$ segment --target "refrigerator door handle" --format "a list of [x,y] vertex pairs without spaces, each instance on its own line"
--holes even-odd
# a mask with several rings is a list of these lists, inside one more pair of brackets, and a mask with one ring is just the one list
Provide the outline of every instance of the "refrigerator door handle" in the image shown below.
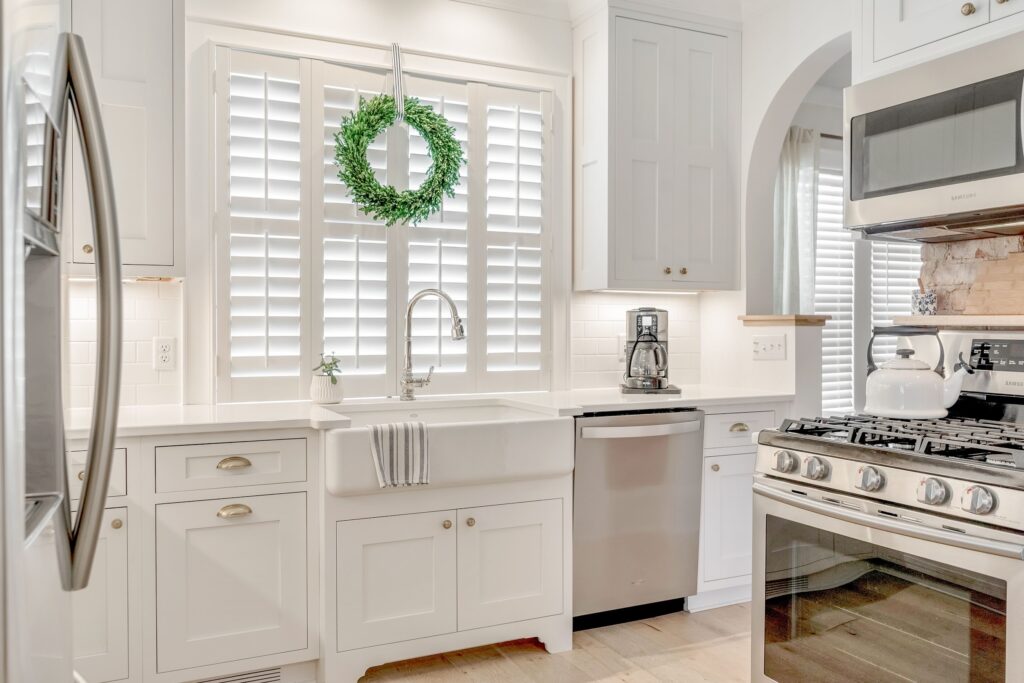
[[[77,517],[71,537],[71,590],[78,590],[87,586],[100,534],[111,470],[118,415],[122,341],[122,303],[120,246],[111,170],[99,103],[82,38],[74,33],[66,33],[67,75],[67,101],[75,115],[90,199],[94,236],[94,250],[97,275],[97,346],[96,377],[85,475]],[[67,121],[66,110],[62,120]]]

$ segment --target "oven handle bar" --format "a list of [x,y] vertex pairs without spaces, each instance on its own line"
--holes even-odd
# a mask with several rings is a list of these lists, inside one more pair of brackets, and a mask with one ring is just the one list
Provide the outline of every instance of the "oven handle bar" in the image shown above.
[[755,493],[782,503],[843,521],[922,540],[935,542],[950,546],[1018,560],[1024,560],[1024,545],[964,535],[912,524],[894,519],[888,519],[858,511],[850,510],[778,489],[755,481],[753,488]]
[[581,438],[586,439],[633,438],[668,436],[697,432],[701,430],[701,423],[699,419],[694,419],[689,421],[672,423],[649,425],[614,427],[582,427],[581,432]]

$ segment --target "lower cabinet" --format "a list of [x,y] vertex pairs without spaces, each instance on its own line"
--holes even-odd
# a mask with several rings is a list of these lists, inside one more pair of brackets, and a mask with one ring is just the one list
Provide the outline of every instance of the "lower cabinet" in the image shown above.
[[73,593],[73,621],[74,669],[89,683],[101,683],[129,678],[129,656],[127,517],[127,508],[106,509],[88,587]]
[[712,582],[748,576],[752,573],[752,546],[753,504],[752,489],[756,452],[704,457],[703,510],[704,519],[702,536],[703,568],[703,581]]
[[338,652],[553,615],[563,611],[562,499],[549,500],[338,522],[337,531]]
[[157,670],[159,673],[307,648],[307,502],[305,493],[291,493],[157,505],[156,510]]

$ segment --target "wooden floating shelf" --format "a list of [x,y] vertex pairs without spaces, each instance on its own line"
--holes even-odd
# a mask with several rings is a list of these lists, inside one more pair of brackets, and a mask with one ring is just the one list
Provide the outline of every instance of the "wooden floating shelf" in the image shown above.
[[819,327],[824,326],[831,316],[825,315],[804,315],[784,314],[782,315],[746,315],[737,317],[743,322],[744,326],[815,326]]
[[894,324],[899,325],[932,326],[947,329],[1024,329],[1024,315],[935,315],[933,316],[901,316],[894,318]]

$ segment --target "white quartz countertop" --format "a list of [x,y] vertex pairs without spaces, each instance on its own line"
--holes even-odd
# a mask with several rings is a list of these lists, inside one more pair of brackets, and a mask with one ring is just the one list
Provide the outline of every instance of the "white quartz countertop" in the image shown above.
[[[344,413],[346,406],[371,407],[397,404],[398,399],[350,399],[329,407],[318,406],[306,401],[209,405],[178,405],[124,406],[119,413],[118,434],[122,437],[150,436],[208,431],[244,431],[260,429],[288,429],[299,428],[328,429],[349,427],[351,421]],[[451,396],[420,396],[416,405],[428,404],[438,407],[469,406],[484,399],[504,405],[549,413],[552,417],[573,416],[586,413],[695,407],[711,409],[716,406],[733,406],[792,401],[793,394],[711,384],[681,385],[682,393],[678,395],[623,395],[617,388],[498,394],[482,394]],[[88,434],[91,411],[85,409],[73,409],[65,416],[68,439],[85,438]]]

